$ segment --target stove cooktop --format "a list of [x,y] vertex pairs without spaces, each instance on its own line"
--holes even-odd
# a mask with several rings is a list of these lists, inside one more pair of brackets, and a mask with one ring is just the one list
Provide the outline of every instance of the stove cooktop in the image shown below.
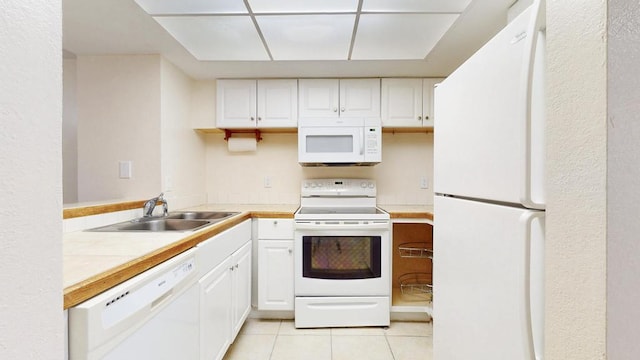
[[383,211],[381,209],[368,207],[332,207],[328,208],[316,207],[301,207],[298,212],[300,214],[307,215],[311,215],[315,214],[322,215],[332,214],[345,215],[359,214],[368,215],[376,215],[387,214]]
[[376,207],[302,207],[294,214],[294,219],[299,220],[388,220],[390,217],[388,213]]

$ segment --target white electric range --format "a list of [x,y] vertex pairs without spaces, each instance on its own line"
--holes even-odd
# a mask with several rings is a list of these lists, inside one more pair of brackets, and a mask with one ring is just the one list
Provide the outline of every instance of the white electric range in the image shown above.
[[382,326],[389,326],[390,317],[390,215],[376,206],[376,182],[369,179],[307,179],[302,182],[301,195],[301,206],[295,214],[295,326],[299,328],[316,327]]

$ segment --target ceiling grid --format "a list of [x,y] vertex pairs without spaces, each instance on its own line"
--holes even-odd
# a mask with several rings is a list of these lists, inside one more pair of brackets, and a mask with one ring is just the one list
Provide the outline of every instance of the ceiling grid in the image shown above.
[[466,8],[472,0],[229,0],[134,0],[137,4],[151,16],[188,51],[199,61],[334,60],[423,60]]

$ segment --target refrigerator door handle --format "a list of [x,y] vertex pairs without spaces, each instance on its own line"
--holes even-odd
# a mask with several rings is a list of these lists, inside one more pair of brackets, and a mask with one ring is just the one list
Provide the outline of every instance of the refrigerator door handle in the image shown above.
[[540,211],[527,211],[520,218],[521,227],[525,241],[525,280],[524,284],[525,318],[526,327],[525,332],[526,336],[525,343],[529,345],[529,352],[531,360],[542,360],[544,347],[544,259],[544,237],[545,213]]
[[[539,171],[543,171],[543,166],[535,166],[534,161],[534,147],[539,150],[543,150],[543,144],[534,144],[534,141],[544,142],[543,135],[544,129],[537,132],[535,138],[532,134],[536,124],[532,124],[532,112],[535,111],[533,106],[534,86],[534,70],[536,70],[536,53],[543,50],[538,40],[541,31],[546,28],[545,19],[545,15],[544,0],[535,0],[532,6],[533,12],[526,33],[529,34],[525,48],[526,53],[523,64],[521,77],[523,93],[521,99],[521,109],[526,120],[524,139],[524,160],[522,163],[524,167],[522,174],[524,175],[521,198],[521,204],[528,208],[537,209],[545,209],[544,199],[535,199],[533,187],[534,177],[542,174],[535,174],[534,167]],[[545,154],[536,154],[543,158]],[[538,57],[538,61],[542,61],[542,57]],[[537,197],[544,196],[539,193]],[[543,186],[540,181],[539,186]]]

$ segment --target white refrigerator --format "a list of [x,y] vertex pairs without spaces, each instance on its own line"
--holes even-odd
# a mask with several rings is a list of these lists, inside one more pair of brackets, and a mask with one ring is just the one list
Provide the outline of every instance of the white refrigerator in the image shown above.
[[434,360],[541,360],[543,353],[544,230],[545,208],[544,179],[544,4],[537,0],[438,86],[435,91],[434,160],[434,242],[433,297]]

